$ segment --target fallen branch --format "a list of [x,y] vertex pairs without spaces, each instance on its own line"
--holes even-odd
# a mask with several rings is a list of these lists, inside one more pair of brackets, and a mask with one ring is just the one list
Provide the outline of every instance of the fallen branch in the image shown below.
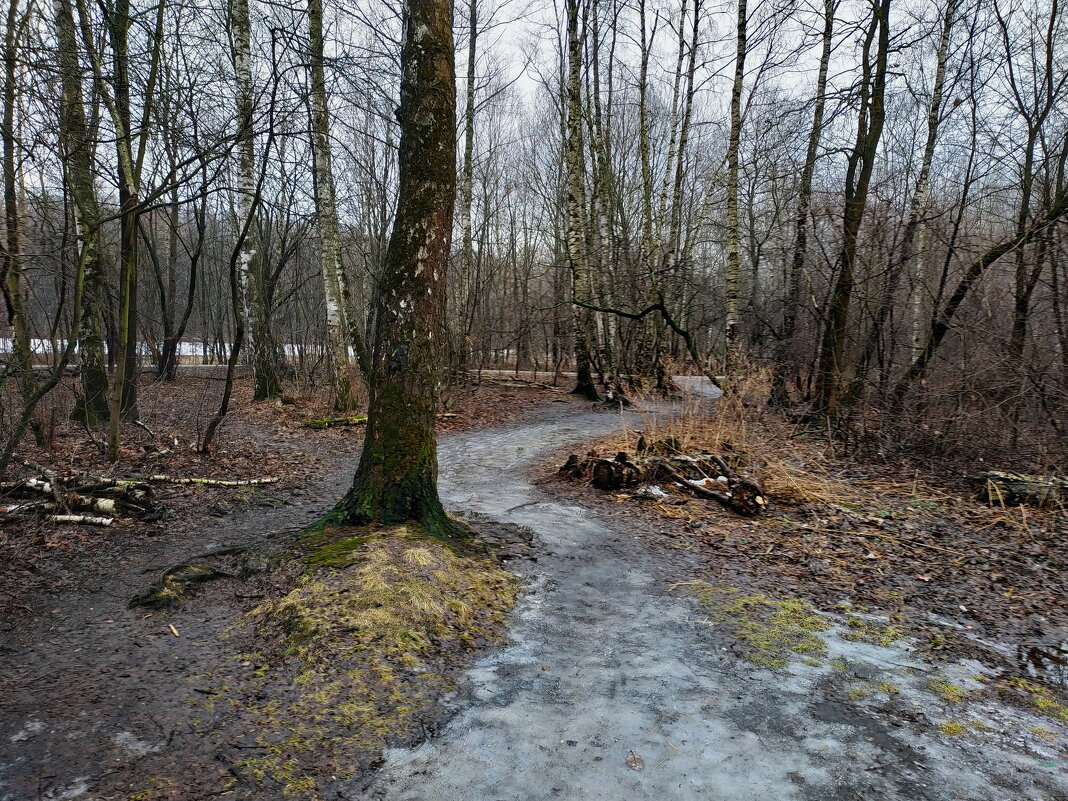
[[50,522],[91,525],[107,527],[112,525],[115,519],[108,517],[103,517],[84,515],[56,514],[58,515],[52,515],[47,518]]
[[191,477],[177,477],[165,475],[152,475],[143,480],[154,483],[191,484],[205,486],[233,487],[252,486],[273,484],[279,482],[280,478],[274,477],[240,480],[231,480]]
[[[51,522],[110,526],[115,518],[100,515],[70,514],[60,511],[62,507],[51,501],[35,501],[0,507],[0,522],[17,522],[41,517]],[[68,502],[65,508],[85,508],[91,511],[108,512],[107,506],[98,499],[80,499],[76,502]]]
[[[347,426],[365,425],[369,416],[365,414],[347,416],[322,418],[304,421],[300,426],[318,430],[336,427]],[[439,419],[450,419],[459,416],[455,413],[440,413],[435,416]]]
[[331,417],[309,420],[302,423],[302,427],[317,429],[324,429],[333,427],[344,426],[362,425],[366,423],[368,416],[365,414],[339,417]]
[[26,462],[25,466],[41,474],[1,483],[0,491],[10,499],[8,506],[0,506],[0,522],[13,522],[31,519],[46,520],[53,522],[95,525],[111,525],[115,518],[143,514],[154,508],[153,484],[164,483],[233,488],[273,484],[279,481],[278,477],[246,479],[225,479],[156,475],[140,478],[117,478],[82,475],[65,477],[42,466]]

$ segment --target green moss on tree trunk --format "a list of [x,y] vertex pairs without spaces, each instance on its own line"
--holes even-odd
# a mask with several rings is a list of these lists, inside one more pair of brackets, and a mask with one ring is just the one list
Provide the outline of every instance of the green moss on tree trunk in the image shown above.
[[345,521],[353,524],[417,522],[429,533],[439,537],[456,531],[441,505],[437,490],[437,462],[434,423],[445,347],[445,274],[450,249],[456,182],[455,82],[451,3],[440,0],[409,0],[405,4],[408,16],[401,60],[401,100],[397,115],[400,123],[398,208],[376,294],[377,302],[368,379],[369,405],[363,452],[353,485],[339,506]]

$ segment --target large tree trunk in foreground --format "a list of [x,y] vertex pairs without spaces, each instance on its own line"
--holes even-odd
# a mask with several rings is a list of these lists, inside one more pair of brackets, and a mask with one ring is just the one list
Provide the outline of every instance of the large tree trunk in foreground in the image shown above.
[[398,207],[383,270],[377,287],[375,324],[369,376],[369,411],[363,451],[352,487],[341,503],[344,521],[355,524],[417,522],[432,534],[444,534],[451,528],[437,493],[437,460],[434,424],[444,345],[445,274],[452,230],[456,182],[455,83],[450,3],[445,0],[406,0],[400,107],[397,114],[401,129]]

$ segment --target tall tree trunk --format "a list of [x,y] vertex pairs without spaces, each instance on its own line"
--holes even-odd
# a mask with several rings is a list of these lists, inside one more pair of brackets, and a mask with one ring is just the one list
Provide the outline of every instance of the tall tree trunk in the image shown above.
[[747,48],[747,0],[738,0],[736,27],[736,56],[730,106],[730,129],[727,154],[726,261],[725,284],[725,370],[728,387],[735,381],[740,358],[739,309],[740,235],[739,228],[739,155],[742,123],[741,106]]
[[[845,186],[842,243],[837,263],[838,274],[829,299],[817,373],[817,411],[832,419],[837,418],[845,356],[850,306],[855,280],[854,272],[859,232],[866,208],[868,190],[885,118],[884,98],[889,50],[889,0],[874,0],[872,16],[863,45],[861,91],[856,142],[848,160]],[[872,45],[876,47],[874,66],[872,62]]]
[[[1020,183],[1021,197],[1016,219],[1016,236],[1021,237],[1027,229],[1031,214],[1031,203],[1035,178],[1035,150],[1043,136],[1043,128],[1058,99],[1065,80],[1056,76],[1056,39],[1059,20],[1059,1],[1052,0],[1046,29],[1042,38],[1035,42],[1035,35],[1031,33],[1030,58],[1042,57],[1034,64],[1035,74],[1032,87],[1019,85],[1022,79],[1013,66],[1014,37],[1004,16],[995,8],[1001,29],[1010,84],[1017,113],[1026,123],[1027,135],[1023,150],[1023,160]],[[1016,366],[1022,367],[1026,339],[1029,322],[1031,297],[1041,275],[1042,265],[1040,259],[1036,269],[1026,258],[1025,248],[1016,249],[1015,258],[1012,324],[1009,343],[1009,354]],[[1036,52],[1038,44],[1042,44],[1042,52]]]
[[958,0],[949,0],[944,12],[942,29],[936,53],[936,68],[931,98],[928,108],[927,134],[916,184],[909,206],[909,213],[902,239],[899,257],[888,265],[887,275],[876,316],[866,338],[848,395],[843,399],[848,405],[857,402],[863,393],[868,369],[876,353],[886,322],[889,318],[902,277],[913,269],[920,250],[917,245],[921,232],[921,226],[927,203],[930,173],[942,119],[945,70]]
[[344,521],[353,523],[416,521],[432,534],[447,534],[453,527],[441,506],[436,483],[438,473],[434,425],[445,343],[445,280],[452,233],[456,182],[455,77],[451,3],[446,0],[404,0],[404,42],[401,57],[401,100],[397,115],[400,124],[398,208],[376,295],[376,309],[369,379],[369,411],[361,459],[352,486],[338,508]]
[[809,133],[805,160],[799,180],[792,256],[788,273],[783,315],[783,325],[779,342],[771,402],[780,408],[789,402],[787,379],[791,374],[800,385],[796,341],[797,318],[801,307],[802,281],[807,252],[808,231],[813,179],[822,134],[826,102],[828,72],[832,49],[834,22],[837,0],[824,0],[822,43],[815,93],[812,126]]
[[322,271],[325,292],[327,336],[334,391],[334,408],[339,411],[351,410],[355,403],[347,368],[349,363],[348,350],[350,338],[361,370],[367,370],[367,359],[362,333],[349,323],[344,288],[346,284],[343,268],[329,134],[329,117],[325,79],[323,29],[323,12],[321,0],[308,0],[310,50],[312,146],[315,196],[320,236]]
[[[34,394],[37,381],[33,364],[29,322],[26,315],[25,290],[21,261],[23,257],[19,200],[15,125],[18,96],[18,44],[24,30],[27,17],[19,15],[19,0],[9,0],[3,51],[4,69],[2,140],[4,215],[6,239],[0,266],[0,286],[12,332],[13,359],[17,383],[24,405],[28,406]],[[43,430],[34,417],[29,421],[38,445],[43,447],[47,444]]]
[[109,418],[107,362],[104,350],[104,297],[105,269],[102,262],[98,238],[100,222],[95,188],[93,135],[90,131],[82,90],[82,78],[77,34],[71,0],[55,0],[54,7],[57,41],[57,59],[62,87],[60,110],[59,142],[65,182],[72,198],[75,224],[84,270],[83,306],[76,331],[82,393],[73,414],[89,425],[98,425]]
[[[272,335],[263,280],[259,230],[254,218],[244,239],[238,265],[238,279],[242,294],[243,313],[254,375],[254,400],[262,400],[277,397],[282,393],[277,373],[277,355]],[[251,25],[248,0],[232,0],[230,7],[236,89],[236,119],[239,156],[238,173],[237,216],[239,226],[255,214],[254,201],[256,193],[254,102],[251,60]]]
[[459,324],[456,346],[456,370],[462,374],[467,368],[469,357],[472,311],[472,274],[474,267],[474,254],[472,220],[474,168],[474,143],[476,103],[475,99],[478,32],[478,0],[467,0],[468,43],[466,65],[463,157],[459,193],[459,210],[461,234],[456,319]]
[[[117,0],[109,13],[108,27],[111,39],[114,95],[113,113],[121,124],[116,126],[116,157],[119,164],[120,244],[119,327],[119,345],[111,414],[112,439],[116,442],[112,450],[117,450],[118,416],[136,419],[138,415],[136,405],[138,370],[137,286],[138,282],[138,260],[139,174],[133,163],[133,152],[130,99],[129,31],[132,22],[130,0]],[[88,20],[83,14],[83,30]]]
[[579,0],[566,0],[567,28],[567,76],[564,90],[565,138],[563,143],[565,176],[567,189],[566,208],[566,253],[572,278],[572,296],[576,307],[574,311],[575,322],[574,345],[577,379],[572,393],[591,400],[600,399],[592,378],[590,345],[593,323],[592,313],[587,307],[590,303],[588,266],[584,146],[581,89],[582,39],[580,31]]

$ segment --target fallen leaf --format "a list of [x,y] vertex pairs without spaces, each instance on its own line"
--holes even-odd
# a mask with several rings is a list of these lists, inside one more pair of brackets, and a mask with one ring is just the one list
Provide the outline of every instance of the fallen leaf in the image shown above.
[[640,771],[644,769],[644,762],[640,756],[633,751],[629,751],[626,760],[627,766],[633,770]]

